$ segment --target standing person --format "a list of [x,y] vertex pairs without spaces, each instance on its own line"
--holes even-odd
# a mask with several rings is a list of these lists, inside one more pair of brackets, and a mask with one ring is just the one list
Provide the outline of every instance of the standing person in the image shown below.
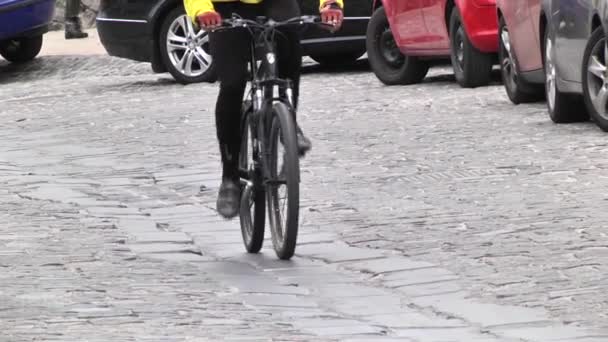
[[80,9],[80,0],[66,0],[65,17],[65,39],[79,39],[88,37],[88,33],[82,31],[81,21],[79,17]]
[[[222,18],[229,18],[235,13],[246,19],[254,19],[258,16],[264,16],[279,21],[300,16],[300,8],[297,0],[184,0],[186,11],[191,20],[205,30],[210,31],[210,48],[220,84],[220,88],[215,111],[217,136],[222,160],[222,180],[217,201],[217,210],[224,218],[233,218],[239,213],[240,193],[238,165],[241,136],[240,128],[241,114],[241,107],[248,76],[247,67],[250,55],[251,35],[245,28],[213,32],[213,29],[221,25]],[[294,107],[297,107],[301,61],[300,37],[296,29],[281,28],[284,38],[277,41],[277,53],[279,77],[291,79],[293,83],[293,97]],[[341,26],[343,18],[343,0],[320,0],[320,12],[323,22],[337,29]],[[311,149],[312,144],[298,126],[297,133],[298,148],[301,155]]]

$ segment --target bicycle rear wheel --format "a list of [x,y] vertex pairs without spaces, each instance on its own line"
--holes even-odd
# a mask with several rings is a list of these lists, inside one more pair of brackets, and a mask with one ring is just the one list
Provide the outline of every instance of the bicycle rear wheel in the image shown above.
[[266,186],[268,205],[268,211],[274,249],[279,259],[288,260],[294,255],[297,239],[299,219],[299,186],[300,174],[295,122],[289,108],[283,103],[278,103],[273,106],[268,144],[270,154],[268,164],[270,177]]
[[241,147],[239,163],[239,168],[242,179],[246,182],[241,195],[240,212],[240,223],[243,240],[246,249],[248,253],[258,253],[262,247],[264,238],[265,220],[265,192],[262,183],[261,171],[259,165],[257,152],[254,146],[254,129],[252,125],[250,113],[250,106],[245,105],[243,119],[243,123],[241,129]]

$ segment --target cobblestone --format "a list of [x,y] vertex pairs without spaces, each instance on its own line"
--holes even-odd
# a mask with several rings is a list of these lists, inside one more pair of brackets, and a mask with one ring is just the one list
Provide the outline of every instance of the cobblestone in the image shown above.
[[213,209],[218,182],[218,160],[211,107],[216,91],[213,85],[180,86],[163,75],[151,75],[147,66],[104,57],[75,58],[43,57],[28,67],[0,66],[0,179],[7,186],[0,192],[3,214],[0,218],[0,327],[8,341],[46,340],[89,341],[307,340],[414,341],[418,342],[561,341],[596,342],[608,340],[606,320],[608,255],[603,229],[605,195],[600,191],[606,164],[604,135],[591,124],[550,125],[542,104],[511,106],[498,85],[474,90],[459,89],[444,68],[437,68],[426,82],[418,86],[386,88],[361,67],[332,74],[307,64],[300,121],[315,143],[314,151],[302,163],[302,243],[293,262],[278,262],[268,248],[256,256],[244,254],[237,222],[219,221]]

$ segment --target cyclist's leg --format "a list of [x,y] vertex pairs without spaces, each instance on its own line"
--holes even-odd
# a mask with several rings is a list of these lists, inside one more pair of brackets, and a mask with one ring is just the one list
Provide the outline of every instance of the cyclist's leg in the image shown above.
[[[238,214],[240,190],[239,185],[238,162],[240,147],[240,135],[241,105],[247,81],[247,65],[249,58],[251,35],[243,29],[235,29],[210,33],[210,43],[220,87],[215,110],[217,136],[219,143],[222,160],[222,184],[218,198],[217,206],[220,214],[226,217],[234,217]],[[216,5],[216,10],[224,17],[230,17],[233,13],[237,13],[244,17],[250,17],[250,7],[241,5],[237,3],[220,3]]]

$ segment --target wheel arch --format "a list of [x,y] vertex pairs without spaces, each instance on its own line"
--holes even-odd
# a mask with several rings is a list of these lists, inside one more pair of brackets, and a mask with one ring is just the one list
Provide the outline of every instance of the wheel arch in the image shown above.
[[541,57],[543,67],[544,69],[546,55],[545,57],[545,38],[548,22],[546,11],[543,8],[540,13],[539,24],[539,45]]
[[602,21],[600,18],[599,14],[596,12],[595,14],[594,12],[591,22],[591,32],[589,33],[593,33],[598,27],[602,26]]
[[178,0],[162,1],[151,10],[149,21],[151,23],[149,35],[152,39],[152,43],[153,47],[152,52],[152,68],[155,72],[159,73],[168,71],[163,63],[160,54],[160,32],[163,21],[170,12],[176,8],[184,4]]
[[456,3],[455,0],[448,0],[446,3],[444,11],[444,19],[448,33],[449,34],[450,21],[452,12],[455,7],[456,7]]

